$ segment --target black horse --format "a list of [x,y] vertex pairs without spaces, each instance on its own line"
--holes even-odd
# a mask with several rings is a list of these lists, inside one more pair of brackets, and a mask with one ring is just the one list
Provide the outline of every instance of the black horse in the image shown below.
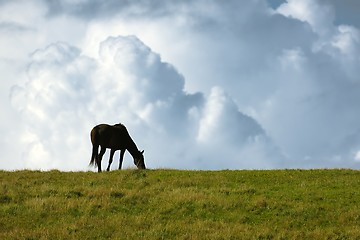
[[[107,148],[111,149],[108,168],[107,166],[107,171],[110,171],[110,166],[113,160],[113,156],[116,150],[121,150],[120,156],[119,169],[121,169],[125,150],[128,150],[134,159],[134,163],[138,169],[146,169],[143,155],[144,151],[139,151],[136,145],[130,136],[126,128],[123,124],[116,124],[112,126],[107,124],[99,124],[93,128],[90,134],[91,140],[93,146],[91,160],[89,165],[94,165],[98,167],[98,172],[101,172],[101,164],[102,158]],[[99,145],[101,148],[99,153],[98,151]]]

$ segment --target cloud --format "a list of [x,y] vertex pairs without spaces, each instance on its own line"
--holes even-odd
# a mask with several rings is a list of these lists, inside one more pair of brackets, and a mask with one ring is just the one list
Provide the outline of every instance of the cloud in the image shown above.
[[[81,54],[81,50],[64,43],[59,42],[34,52],[28,70],[28,80],[24,86],[14,86],[12,93],[12,103],[22,115],[27,128],[22,137],[27,144],[27,149],[24,155],[26,168],[58,168],[67,170],[86,169],[90,149],[88,135],[91,127],[100,122],[115,123],[121,121],[127,124],[140,148],[145,148],[147,153],[147,165],[155,167],[173,167],[206,169],[250,167],[257,168],[274,166],[267,152],[270,141],[263,130],[254,119],[240,113],[234,101],[221,88],[215,87],[207,99],[201,93],[189,94],[184,91],[184,77],[171,65],[162,61],[160,57],[136,37],[132,36],[110,37],[100,43],[98,59],[92,59]],[[251,157],[253,164],[249,164],[241,156]],[[227,149],[226,154],[218,154],[218,148]],[[196,160],[207,158],[205,162]],[[221,157],[226,158],[225,162]]]
[[334,10],[332,6],[327,4],[321,4],[316,1],[306,0],[300,1],[292,0],[288,0],[287,2],[282,4],[277,8],[277,12],[278,12],[285,16],[297,19],[310,24],[313,30],[319,34],[323,35],[328,34],[328,30],[330,29],[333,24],[335,19],[335,15]]
[[79,170],[79,164],[77,159],[82,159],[81,154],[87,145],[85,142],[85,136],[78,135],[86,130],[87,125],[91,116],[86,107],[91,93],[87,76],[92,74],[92,70],[96,66],[93,60],[80,55],[80,50],[65,43],[55,43],[43,49],[39,49],[32,54],[27,73],[28,79],[26,83],[22,86],[17,85],[12,88],[11,97],[13,105],[20,113],[24,121],[25,129],[20,135],[20,139],[27,145],[23,155],[25,161],[24,167],[29,168],[50,169],[54,168]]
[[216,141],[234,143],[245,142],[250,137],[263,134],[262,128],[251,118],[238,112],[238,108],[233,100],[219,87],[214,87],[211,91],[209,98],[205,107],[203,115],[200,121],[199,127],[198,140],[201,142],[213,142],[218,145],[220,143]]
[[[8,33],[0,36],[0,41],[4,47],[0,52],[0,68],[8,81],[1,83],[3,104],[10,117],[1,120],[4,125],[16,122],[17,113],[23,116],[24,122],[9,134],[16,140],[18,133],[27,147],[25,156],[33,156],[29,166],[43,167],[36,163],[36,153],[42,153],[45,168],[83,169],[89,149],[88,132],[98,122],[125,122],[140,148],[144,148],[150,167],[208,168],[335,167],[350,167],[359,168],[358,153],[360,149],[359,120],[359,57],[360,36],[357,24],[344,15],[344,8],[328,0],[306,1],[282,1],[276,9],[270,8],[267,1],[228,1],[224,4],[216,1],[200,1],[164,2],[159,0],[133,2],[55,1],[31,2],[18,9],[19,2],[2,3],[0,29]],[[12,112],[6,102],[10,85],[14,85],[11,96],[12,102],[17,112]],[[54,146],[68,141],[66,149],[75,146],[73,151],[57,151]],[[69,129],[66,137],[58,129]],[[16,14],[8,14],[8,9],[17,9]],[[67,159],[61,167],[57,159]],[[68,162],[75,157],[81,161]],[[49,162],[46,156],[56,159]],[[9,149],[11,140],[6,141]],[[110,37],[120,35],[129,37]]]
[[[259,124],[252,118],[238,111],[238,107],[229,95],[224,92],[224,90],[218,87],[214,87],[211,91],[199,123],[199,129],[197,137],[200,146],[208,148],[203,152],[203,157],[209,160],[208,166],[213,166],[215,168],[260,168],[271,168],[278,167],[280,162],[285,159],[273,143]],[[220,161],[215,161],[215,159],[224,159]]]
[[[359,62],[354,55],[359,53],[359,33],[356,28],[343,25],[338,26],[334,25],[334,15],[332,6],[317,3],[311,7],[305,2],[289,1],[279,7],[278,11],[283,14],[297,18],[310,24],[318,37],[310,49],[301,49],[301,58],[291,65],[300,69],[294,76],[294,71],[287,73],[292,75],[292,79],[298,79],[298,83],[293,86],[307,91],[293,96],[291,101],[287,98],[286,106],[292,101],[297,112],[294,117],[301,119],[297,126],[294,118],[286,120],[296,128],[301,129],[299,141],[292,144],[298,153],[297,156],[303,158],[311,158],[316,166],[325,164],[339,166],[349,165],[353,167],[353,150],[349,150],[344,144],[351,135],[359,131],[355,122],[359,121],[360,114],[355,110],[358,100],[359,82],[358,76]],[[284,88],[284,94],[291,92],[296,93],[295,89]],[[307,9],[306,16],[301,15],[298,10]],[[359,146],[358,140],[353,139],[352,144]],[[290,136],[292,131],[290,126],[286,135]],[[287,109],[281,103],[280,109]],[[299,133],[294,129],[293,134]],[[287,87],[283,83],[281,87]],[[278,95],[279,99],[284,98]],[[319,12],[325,14],[317,14]]]
[[317,1],[321,4],[325,3],[326,4],[331,5],[335,9],[335,13],[336,17],[335,22],[336,25],[351,25],[358,28],[360,27],[360,19],[359,15],[360,9],[360,4],[358,1],[354,0],[346,0],[339,2],[340,1],[324,0]]

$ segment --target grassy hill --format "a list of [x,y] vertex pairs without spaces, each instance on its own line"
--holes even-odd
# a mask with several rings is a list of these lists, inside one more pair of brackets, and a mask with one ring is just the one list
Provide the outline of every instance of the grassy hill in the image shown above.
[[56,171],[44,172],[34,171],[0,172],[0,239],[190,239],[360,239],[360,172],[349,170],[290,170],[268,171],[225,171],[125,170],[106,173],[80,172],[68,173]]

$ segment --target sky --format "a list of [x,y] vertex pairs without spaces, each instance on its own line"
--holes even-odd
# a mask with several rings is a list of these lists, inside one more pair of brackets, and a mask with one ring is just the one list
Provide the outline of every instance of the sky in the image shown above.
[[[0,0],[0,112],[0,169],[7,170],[29,169],[44,170],[58,169],[64,171],[95,171],[89,165],[91,154],[90,130],[96,125],[102,123],[114,124],[123,123],[140,150],[144,150],[145,162],[148,168],[169,168],[199,170],[241,169],[330,168],[347,168],[360,169],[360,3],[356,0],[250,0],[246,1],[228,0],[171,1],[157,0],[126,1],[68,0]],[[124,163],[125,168],[134,168],[132,157],[126,152]],[[119,155],[117,151],[112,168],[117,169]],[[103,158],[103,169],[108,164],[108,152]]]

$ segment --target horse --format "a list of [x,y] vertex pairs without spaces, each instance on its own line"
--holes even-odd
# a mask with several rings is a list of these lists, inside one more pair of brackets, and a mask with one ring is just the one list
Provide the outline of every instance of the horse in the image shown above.
[[[119,170],[121,170],[124,154],[127,149],[134,159],[134,163],[138,169],[146,169],[143,155],[144,151],[139,151],[136,145],[130,136],[126,128],[123,124],[119,123],[114,125],[100,124],[94,127],[91,131],[90,136],[93,148],[92,149],[92,154],[89,166],[90,165],[95,165],[95,167],[98,167],[98,172],[101,172],[101,164],[102,158],[107,148],[111,149],[108,167],[106,170],[109,171],[110,170],[110,166],[113,160],[113,156],[116,150],[120,150]],[[101,147],[100,152],[98,152],[99,146]]]

